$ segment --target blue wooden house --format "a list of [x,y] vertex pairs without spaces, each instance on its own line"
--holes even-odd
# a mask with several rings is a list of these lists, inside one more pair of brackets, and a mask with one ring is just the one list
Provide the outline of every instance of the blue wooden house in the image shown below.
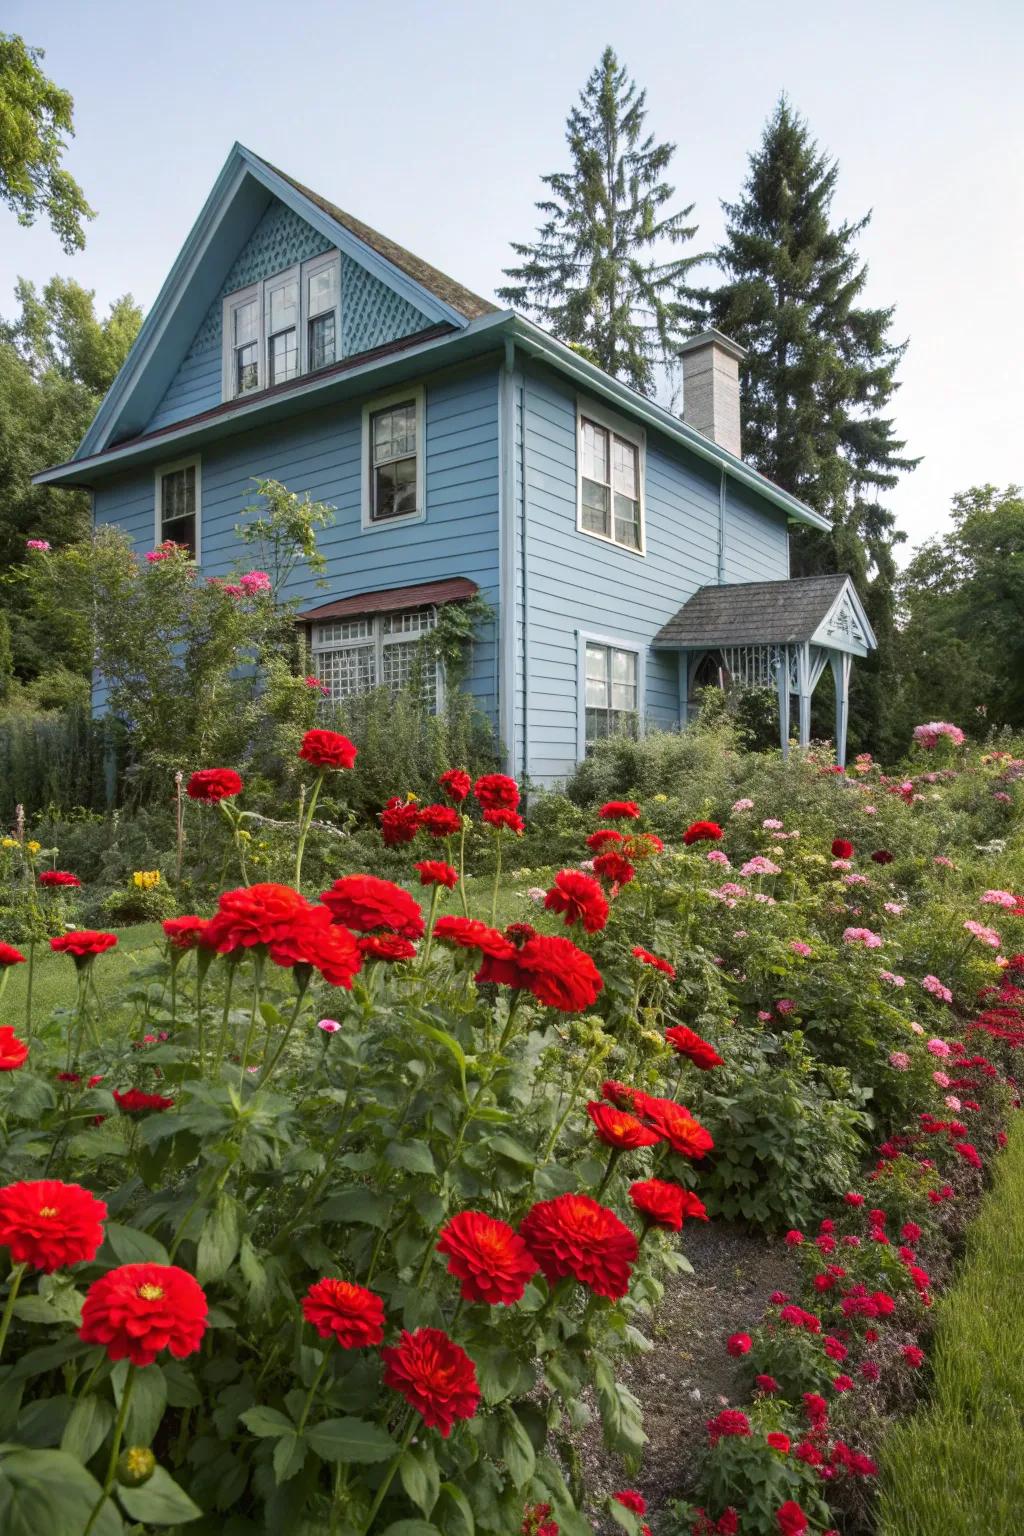
[[836,674],[838,750],[843,750],[850,661],[876,643],[851,582],[843,576],[789,580],[788,529],[795,522],[825,529],[826,521],[740,459],[739,348],[715,331],[684,346],[684,420],[632,391],[527,320],[481,297],[236,144],[73,461],[39,473],[37,481],[90,490],[97,524],[118,523],[142,553],[168,538],[190,546],[205,576],[224,576],[242,551],[234,532],[258,476],[332,504],[337,517],[320,541],[328,560],[326,591],[296,589],[315,667],[335,698],[408,678],[417,637],[434,624],[440,606],[479,591],[496,617],[475,642],[467,684],[504,745],[509,771],[548,785],[566,776],[597,739],[613,731],[685,726],[696,687],[736,680],[778,687],[786,745],[791,710],[806,743],[813,686],[827,664]]

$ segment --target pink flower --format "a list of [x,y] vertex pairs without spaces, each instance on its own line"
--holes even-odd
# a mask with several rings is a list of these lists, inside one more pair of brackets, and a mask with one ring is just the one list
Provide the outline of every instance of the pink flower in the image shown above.
[[811,956],[812,952],[811,946],[802,941],[796,940],[792,940],[789,945],[791,952],[805,958]]
[[266,571],[254,570],[242,575],[239,580],[239,584],[245,594],[251,596],[271,591],[272,585],[270,576]]
[[932,1080],[939,1086],[943,1088],[948,1088],[951,1081],[947,1074],[938,1070],[932,1073]]
[[921,986],[928,992],[947,1004],[951,1004],[953,1000],[951,991],[934,975],[929,974],[922,979]]
[[49,552],[51,548],[49,541],[42,539],[30,539],[26,541],[26,549],[41,552]]
[[755,856],[743,865],[740,872],[743,877],[766,875],[776,875],[781,873],[781,868],[764,856]]
[[979,901],[983,904],[996,905],[1007,908],[1014,908],[1017,904],[1017,899],[1011,892],[993,889],[982,893]]
[[959,1112],[962,1107],[961,1101],[955,1094],[950,1094],[945,1097],[944,1102],[947,1107],[955,1112]]
[[849,870],[853,867],[851,860],[842,858],[837,858],[832,861],[831,868],[835,870]]
[[933,858],[933,863],[939,867],[953,869],[955,868],[954,862],[946,856],[939,855]]
[[325,1018],[318,1021],[317,1027],[326,1034],[332,1034],[339,1031],[342,1026],[338,1021],[329,1018]]
[[881,936],[866,928],[847,927],[842,934],[843,942],[849,945],[860,944],[866,949],[875,949],[882,946],[883,940]]
[[306,686],[312,690],[318,691],[326,697],[330,694],[329,686],[315,675],[311,674],[305,677],[304,681]]
[[923,1036],[925,1033],[924,1027],[915,1021],[911,1021],[909,1027],[913,1033],[919,1036]]
[[899,988],[903,988],[906,984],[905,978],[902,976],[887,970],[880,970],[879,975],[880,979],[889,985]]
[[747,798],[742,798],[734,802],[731,808],[732,812],[737,813],[748,811],[752,809],[754,805],[754,800]]
[[892,915],[897,916],[901,915],[905,909],[905,904],[894,902],[885,902],[883,905],[886,912]]
[[911,1059],[907,1053],[900,1051],[895,1051],[890,1053],[888,1059],[891,1066],[895,1069],[900,1071],[904,1071],[908,1070],[911,1064]]
[[858,873],[851,873],[843,876],[843,883],[848,886],[865,886],[871,883],[869,877]]
[[1003,791],[996,791],[993,795],[993,799],[998,803],[1007,805],[1012,803],[1011,796]]
[[965,740],[963,730],[948,722],[930,722],[914,727],[913,738],[916,744],[928,750],[933,749],[942,738],[946,738],[955,746],[961,746]]
[[934,1056],[941,1058],[946,1058],[952,1055],[951,1047],[943,1040],[939,1038],[932,1038],[927,1042],[926,1049]]
[[868,815],[877,815],[877,807],[872,805],[863,807],[864,813]]
[[966,920],[963,925],[964,929],[981,942],[993,948],[998,949],[1002,942],[999,934],[994,930],[974,920]]
[[713,849],[706,854],[707,862],[727,868],[732,868],[727,855],[721,849]]
[[768,830],[782,830],[784,823],[780,820],[770,818],[762,821],[762,828]]
[[795,1009],[796,1005],[794,1001],[789,999],[781,999],[776,1004],[776,1010],[780,1016],[786,1016],[792,1013]]

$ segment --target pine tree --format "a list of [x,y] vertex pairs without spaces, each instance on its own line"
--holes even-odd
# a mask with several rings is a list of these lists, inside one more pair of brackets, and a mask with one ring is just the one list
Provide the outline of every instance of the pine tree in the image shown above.
[[687,273],[700,256],[658,258],[658,253],[691,240],[697,225],[686,225],[693,204],[675,213],[664,212],[676,190],[662,179],[676,148],[644,134],[646,97],[608,46],[566,121],[571,169],[542,177],[552,196],[536,205],[543,218],[535,244],[511,243],[522,265],[505,270],[511,281],[498,295],[613,375],[645,393],[654,392],[658,365],[670,361],[680,336]]

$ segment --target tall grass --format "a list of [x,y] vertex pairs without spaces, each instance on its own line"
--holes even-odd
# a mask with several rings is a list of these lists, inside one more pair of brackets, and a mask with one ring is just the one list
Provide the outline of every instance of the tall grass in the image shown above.
[[995,1184],[970,1232],[967,1255],[957,1283],[937,1307],[937,1329],[932,1351],[934,1382],[928,1407],[890,1433],[882,1453],[881,1536],[1018,1536],[1024,1527],[1024,1125],[1018,1119],[999,1165]]

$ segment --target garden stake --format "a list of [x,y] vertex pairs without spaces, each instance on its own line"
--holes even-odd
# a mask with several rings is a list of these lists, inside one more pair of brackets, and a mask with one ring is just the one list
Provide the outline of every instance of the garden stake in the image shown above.
[[2,1355],[21,1281],[28,1267],[27,1263],[21,1263],[12,1267],[9,1279],[9,1292],[0,1323],[0,1358]]
[[[322,770],[315,781],[310,797],[308,808],[303,812],[301,799],[300,803],[300,828],[296,851],[294,888],[301,893],[301,876],[305,845],[312,821],[317,801],[326,774]],[[301,794],[304,798],[304,786]]]
[[117,1419],[115,1425],[110,1457],[101,1495],[93,1509],[82,1536],[90,1536],[101,1511],[109,1496],[114,1482],[118,1457],[119,1456],[136,1369],[135,1364],[130,1364],[128,1370]]
[[26,1007],[26,1039],[31,1042],[32,1036],[32,1024],[33,1012],[32,1008],[36,941],[34,933],[29,942]]

